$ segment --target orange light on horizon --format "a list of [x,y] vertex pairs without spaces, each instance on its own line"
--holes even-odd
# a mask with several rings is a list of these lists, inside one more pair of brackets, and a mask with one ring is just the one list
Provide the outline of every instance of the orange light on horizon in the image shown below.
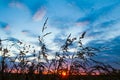
[[64,77],[68,74],[66,72],[62,72],[62,76]]
[[[20,70],[12,69],[13,70],[8,69],[8,72],[15,73],[26,73],[26,74],[30,72],[27,70],[22,71],[19,69]],[[59,75],[63,77],[65,77],[69,76],[69,71],[61,70],[59,72],[58,70]],[[83,71],[79,73],[74,73],[74,72],[70,75],[78,75],[87,76],[88,74],[85,72]],[[95,76],[93,75],[97,76],[95,75],[100,75],[102,74],[97,71],[94,72],[89,75],[91,75]],[[48,73],[48,71],[44,71],[41,73],[45,75],[50,74],[54,74],[54,73],[55,72]],[[32,74],[38,74],[40,73],[36,70],[32,72],[34,73]],[[55,75],[56,73],[57,75],[57,71],[56,70]]]

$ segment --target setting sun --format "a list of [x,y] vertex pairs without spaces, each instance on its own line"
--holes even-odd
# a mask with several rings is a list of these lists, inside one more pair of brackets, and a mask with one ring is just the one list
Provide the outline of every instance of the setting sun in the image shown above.
[[66,72],[62,72],[62,76],[66,76],[67,75]]

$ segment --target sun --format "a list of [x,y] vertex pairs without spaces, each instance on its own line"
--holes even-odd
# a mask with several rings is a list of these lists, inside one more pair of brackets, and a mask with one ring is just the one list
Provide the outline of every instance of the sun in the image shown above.
[[66,72],[62,72],[62,76],[66,76],[67,75]]

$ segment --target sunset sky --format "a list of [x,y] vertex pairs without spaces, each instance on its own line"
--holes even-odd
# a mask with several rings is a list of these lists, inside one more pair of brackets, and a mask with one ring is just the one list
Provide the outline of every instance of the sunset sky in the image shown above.
[[[64,43],[67,36],[71,33],[72,37],[77,36],[77,37],[86,30],[86,33],[85,38],[83,42],[85,46],[88,45],[99,48],[100,47],[105,47],[106,49],[96,55],[98,55],[97,59],[104,62],[116,65],[118,67],[120,67],[120,65],[115,64],[114,62],[120,62],[120,0],[0,0],[0,38],[5,39],[7,38],[13,40],[13,41],[20,40],[24,41],[37,46],[38,38],[37,40],[38,37],[41,33],[41,31],[43,24],[48,16],[48,20],[46,32],[51,32],[53,33],[47,36],[45,41],[51,51],[57,51],[59,47],[60,46]],[[52,55],[52,53],[48,55]]]

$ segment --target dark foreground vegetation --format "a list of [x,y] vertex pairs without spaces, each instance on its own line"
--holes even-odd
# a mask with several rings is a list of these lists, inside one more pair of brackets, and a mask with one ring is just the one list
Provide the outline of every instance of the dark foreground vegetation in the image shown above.
[[[58,51],[52,51],[50,50],[45,42],[45,37],[50,34],[52,33],[50,32],[45,32],[46,28],[47,18],[43,26],[40,37],[39,35],[38,38],[38,44],[36,49],[33,45],[31,45],[17,39],[13,38],[4,39],[0,39],[0,80],[120,80],[120,71],[119,69],[115,69],[112,65],[101,62],[99,60],[95,60],[94,58],[101,50],[105,50],[101,48],[97,48],[87,45],[83,45],[82,41],[83,41],[86,34],[86,32],[81,33],[79,37],[71,37],[71,34],[68,35],[64,41],[62,45]],[[51,54],[53,55],[52,59],[48,59],[50,53]],[[71,52],[70,50],[75,50]],[[13,54],[15,55],[10,55]]]
[[[4,80],[120,80],[120,74],[112,75],[71,75],[67,76],[57,75],[51,75],[53,74],[49,75],[51,74],[47,75],[40,75],[36,74],[32,75],[26,74],[22,75],[24,74],[18,74],[20,75],[16,74],[5,74]],[[3,80],[1,76],[0,74],[0,80]]]

